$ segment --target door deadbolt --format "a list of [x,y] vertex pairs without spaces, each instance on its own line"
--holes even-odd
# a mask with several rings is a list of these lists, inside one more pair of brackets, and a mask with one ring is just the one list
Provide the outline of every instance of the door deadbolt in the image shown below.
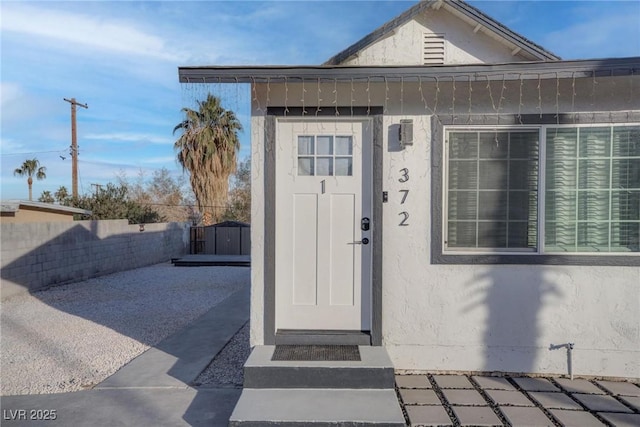
[[368,231],[370,228],[370,219],[366,217],[361,219],[361,230],[364,231]]

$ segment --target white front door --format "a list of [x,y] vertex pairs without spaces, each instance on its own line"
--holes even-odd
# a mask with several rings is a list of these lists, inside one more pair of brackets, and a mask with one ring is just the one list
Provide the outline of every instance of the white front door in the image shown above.
[[371,269],[371,229],[363,231],[363,218],[371,219],[371,152],[372,134],[370,121],[307,121],[282,119],[278,122],[276,137],[276,329],[370,331]]

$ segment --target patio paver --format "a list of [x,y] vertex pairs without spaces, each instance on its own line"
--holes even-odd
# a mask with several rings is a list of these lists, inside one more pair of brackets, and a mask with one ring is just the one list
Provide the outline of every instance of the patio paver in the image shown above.
[[427,389],[401,389],[400,393],[403,402],[407,405],[440,405],[441,401],[433,390]]
[[558,392],[530,392],[529,394],[541,405],[546,408],[551,409],[571,409],[580,410],[583,408],[581,406],[564,393]]
[[640,397],[626,396],[621,396],[619,397],[623,400],[628,404],[632,406],[637,410],[640,411]]
[[443,389],[442,392],[446,398],[448,402],[452,405],[473,405],[484,406],[488,405],[488,404],[481,394],[475,390],[457,389]]
[[438,385],[440,387],[444,389],[474,389],[473,385],[465,376],[459,375],[434,375],[433,377]]
[[550,392],[553,391],[560,391],[556,386],[546,379],[542,378],[518,377],[512,378],[523,390],[530,391]]
[[431,384],[428,379],[426,375],[397,375],[395,378],[396,383],[399,388],[416,389],[428,388],[432,388]]
[[557,409],[551,409],[550,412],[562,423],[564,427],[600,427],[605,425],[594,416],[588,412],[584,411],[580,411]]
[[514,426],[522,427],[545,426],[554,426],[554,423],[545,415],[543,411],[535,407],[505,407],[500,409],[510,423]]
[[515,390],[511,391],[507,390],[485,390],[485,391],[493,401],[498,405],[523,406],[527,406],[531,407],[535,406],[524,394],[520,392]]
[[462,426],[502,426],[503,424],[490,407],[473,407],[455,406],[453,410],[459,421]]
[[600,381],[597,381],[598,384],[610,391],[613,395],[633,396],[640,397],[640,387],[633,383],[629,382]]
[[601,395],[579,394],[574,394],[574,397],[582,403],[588,408],[593,411],[600,412],[634,412],[611,396]]
[[442,406],[407,406],[406,409],[411,426],[436,426],[453,425],[453,424],[448,414]]
[[491,377],[477,376],[473,376],[472,379],[477,382],[480,387],[484,389],[507,390],[516,390],[515,388],[507,379],[499,377]]
[[609,413],[599,413],[599,415],[617,427],[636,427],[640,425],[640,414]]
[[573,393],[603,394],[605,394],[605,392],[587,380],[583,379],[575,379],[573,380],[564,378],[555,379],[557,383],[566,390]]

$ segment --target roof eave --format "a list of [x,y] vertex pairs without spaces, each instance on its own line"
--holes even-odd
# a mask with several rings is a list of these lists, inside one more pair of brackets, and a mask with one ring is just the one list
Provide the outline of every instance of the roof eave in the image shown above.
[[396,81],[414,79],[438,79],[442,78],[467,81],[488,80],[547,78],[592,77],[640,74],[640,57],[625,58],[555,61],[521,62],[498,64],[475,64],[448,66],[306,66],[193,66],[179,67],[179,82],[184,83],[250,83],[318,81],[326,80],[377,81]]

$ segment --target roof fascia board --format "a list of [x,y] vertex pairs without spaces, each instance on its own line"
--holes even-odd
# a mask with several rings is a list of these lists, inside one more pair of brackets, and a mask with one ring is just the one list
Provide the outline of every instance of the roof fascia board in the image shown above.
[[598,77],[632,75],[640,74],[640,57],[596,60],[523,62],[500,64],[477,64],[450,66],[372,66],[362,67],[330,66],[228,66],[179,67],[179,83],[263,83],[315,81],[327,80],[366,81],[370,82],[383,81],[407,81],[423,79],[439,79],[463,81],[473,81],[566,78]]

